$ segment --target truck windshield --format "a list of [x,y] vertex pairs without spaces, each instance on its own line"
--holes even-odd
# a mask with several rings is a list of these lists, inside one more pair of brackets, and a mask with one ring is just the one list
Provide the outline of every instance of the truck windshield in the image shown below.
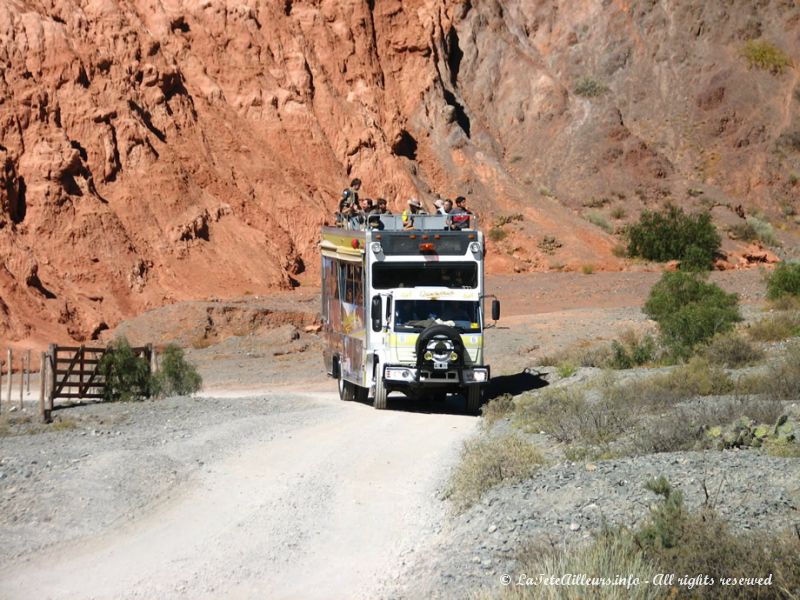
[[421,300],[396,300],[395,305],[395,331],[402,332],[419,332],[432,325],[439,324],[448,325],[464,332],[477,332],[481,330],[479,302],[473,301]]
[[373,265],[372,279],[372,286],[376,289],[386,289],[431,286],[455,289],[475,289],[478,284],[478,274],[477,263],[473,262],[456,263],[452,262],[438,263],[378,263]]

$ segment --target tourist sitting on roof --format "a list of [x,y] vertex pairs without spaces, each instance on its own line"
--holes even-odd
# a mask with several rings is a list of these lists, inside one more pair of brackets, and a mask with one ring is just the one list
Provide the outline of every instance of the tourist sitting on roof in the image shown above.
[[408,202],[408,208],[402,212],[403,229],[412,229],[414,226],[414,215],[422,215],[426,214],[422,209],[422,205],[420,201],[415,198],[411,198]]

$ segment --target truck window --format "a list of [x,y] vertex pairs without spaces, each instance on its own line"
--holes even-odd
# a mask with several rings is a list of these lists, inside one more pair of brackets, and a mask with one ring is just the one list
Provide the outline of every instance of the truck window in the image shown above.
[[407,288],[428,286],[435,287],[444,287],[454,289],[475,289],[478,284],[478,264],[474,262],[457,263],[453,262],[441,263],[418,263],[377,263],[373,265],[373,279],[372,284],[375,289]]

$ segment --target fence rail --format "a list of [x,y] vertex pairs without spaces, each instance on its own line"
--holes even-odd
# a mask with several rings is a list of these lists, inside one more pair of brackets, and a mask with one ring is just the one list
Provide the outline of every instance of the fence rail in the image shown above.
[[[51,344],[47,352],[41,352],[39,373],[40,379],[39,402],[39,412],[43,422],[50,422],[52,411],[58,408],[54,402],[59,399],[69,400],[102,399],[106,397],[106,383],[98,368],[103,357],[109,350],[105,347],[65,346]],[[23,390],[26,384],[30,393],[31,350],[20,355],[19,366],[19,408],[23,409]],[[14,351],[8,348],[6,365],[7,389],[6,402],[10,410],[13,402],[14,368]],[[146,360],[150,372],[154,372],[156,355],[151,343],[145,346],[131,348],[133,352]],[[3,376],[2,361],[0,361],[0,411],[3,411]]]

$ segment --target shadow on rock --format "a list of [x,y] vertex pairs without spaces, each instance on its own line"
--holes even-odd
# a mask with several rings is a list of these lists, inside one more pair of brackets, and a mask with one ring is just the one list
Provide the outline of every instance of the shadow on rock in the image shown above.
[[505,394],[518,395],[528,391],[546,387],[549,383],[544,379],[545,375],[529,369],[526,369],[521,372],[516,374],[493,377],[487,387],[485,395],[485,402]]

